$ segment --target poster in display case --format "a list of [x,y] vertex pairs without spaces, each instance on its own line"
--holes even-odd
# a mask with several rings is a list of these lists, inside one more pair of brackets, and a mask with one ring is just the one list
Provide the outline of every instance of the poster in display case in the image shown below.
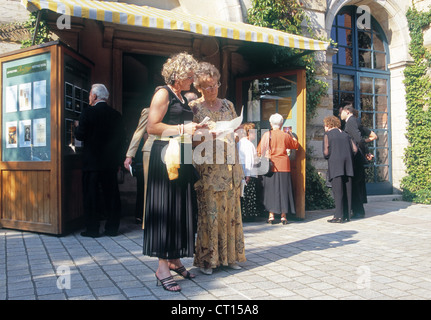
[[45,53],[39,55],[31,56],[6,62],[2,64],[2,95],[3,99],[2,118],[3,137],[2,142],[2,161],[47,161],[51,160],[50,139],[50,89],[47,83],[50,83],[51,71],[51,57],[50,53]]

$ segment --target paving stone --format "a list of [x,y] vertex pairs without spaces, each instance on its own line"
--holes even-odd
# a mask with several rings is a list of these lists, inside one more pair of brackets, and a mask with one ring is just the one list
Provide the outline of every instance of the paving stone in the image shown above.
[[[185,266],[198,277],[191,281],[174,274],[174,278],[182,288],[181,293],[171,293],[156,285],[154,274],[158,266],[158,259],[142,256],[142,230],[133,223],[124,222],[124,232],[115,238],[105,237],[94,239],[81,237],[79,231],[62,237],[57,237],[14,230],[0,229],[0,300],[21,300],[233,300],[411,300],[431,300],[431,253],[428,248],[431,235],[431,206],[417,205],[400,201],[392,202],[371,202],[366,204],[367,218],[338,225],[329,224],[325,221],[333,214],[333,210],[308,212],[305,221],[291,223],[285,228],[279,225],[268,225],[262,221],[244,223],[247,262],[242,263],[242,271],[218,267],[211,276],[203,275],[193,264],[193,258],[182,259]],[[71,289],[57,289],[60,275],[57,270],[58,266],[69,267]]]

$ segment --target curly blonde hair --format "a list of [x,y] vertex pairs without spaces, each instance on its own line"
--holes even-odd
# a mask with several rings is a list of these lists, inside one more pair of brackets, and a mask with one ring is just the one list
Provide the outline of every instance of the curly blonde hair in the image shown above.
[[218,69],[212,64],[207,62],[199,62],[198,67],[195,71],[195,76],[194,85],[196,88],[200,88],[201,83],[209,80],[210,79],[215,79],[218,81],[220,78],[220,73]]
[[188,77],[190,72],[194,72],[198,67],[198,63],[193,57],[193,56],[185,52],[179,53],[174,55],[167,60],[163,66],[161,73],[164,79],[166,84],[172,85],[178,80],[182,80]]
[[324,118],[324,125],[328,127],[329,129],[334,128],[341,128],[341,122],[339,118],[335,116],[328,116]]

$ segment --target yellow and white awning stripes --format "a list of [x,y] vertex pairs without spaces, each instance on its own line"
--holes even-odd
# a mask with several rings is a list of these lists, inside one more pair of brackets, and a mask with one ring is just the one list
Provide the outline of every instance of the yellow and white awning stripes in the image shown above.
[[328,42],[308,38],[291,34],[268,28],[254,26],[245,23],[215,20],[211,18],[159,9],[146,6],[140,6],[118,2],[97,1],[83,0],[21,0],[21,2],[28,10],[34,5],[38,10],[45,9],[61,14],[107,22],[132,26],[145,27],[169,30],[177,30],[186,31],[206,36],[214,36],[231,39],[272,44],[287,47],[308,50],[326,50],[329,44]]

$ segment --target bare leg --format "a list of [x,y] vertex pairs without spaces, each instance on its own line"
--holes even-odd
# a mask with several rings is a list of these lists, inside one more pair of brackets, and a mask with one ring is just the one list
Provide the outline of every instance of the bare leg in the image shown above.
[[170,272],[168,261],[169,260],[161,259],[159,257],[159,264],[158,268],[156,272],[156,277],[158,280],[158,284],[160,281],[164,289],[168,291],[173,291],[173,292],[182,290],[181,289],[181,287],[174,281]]

